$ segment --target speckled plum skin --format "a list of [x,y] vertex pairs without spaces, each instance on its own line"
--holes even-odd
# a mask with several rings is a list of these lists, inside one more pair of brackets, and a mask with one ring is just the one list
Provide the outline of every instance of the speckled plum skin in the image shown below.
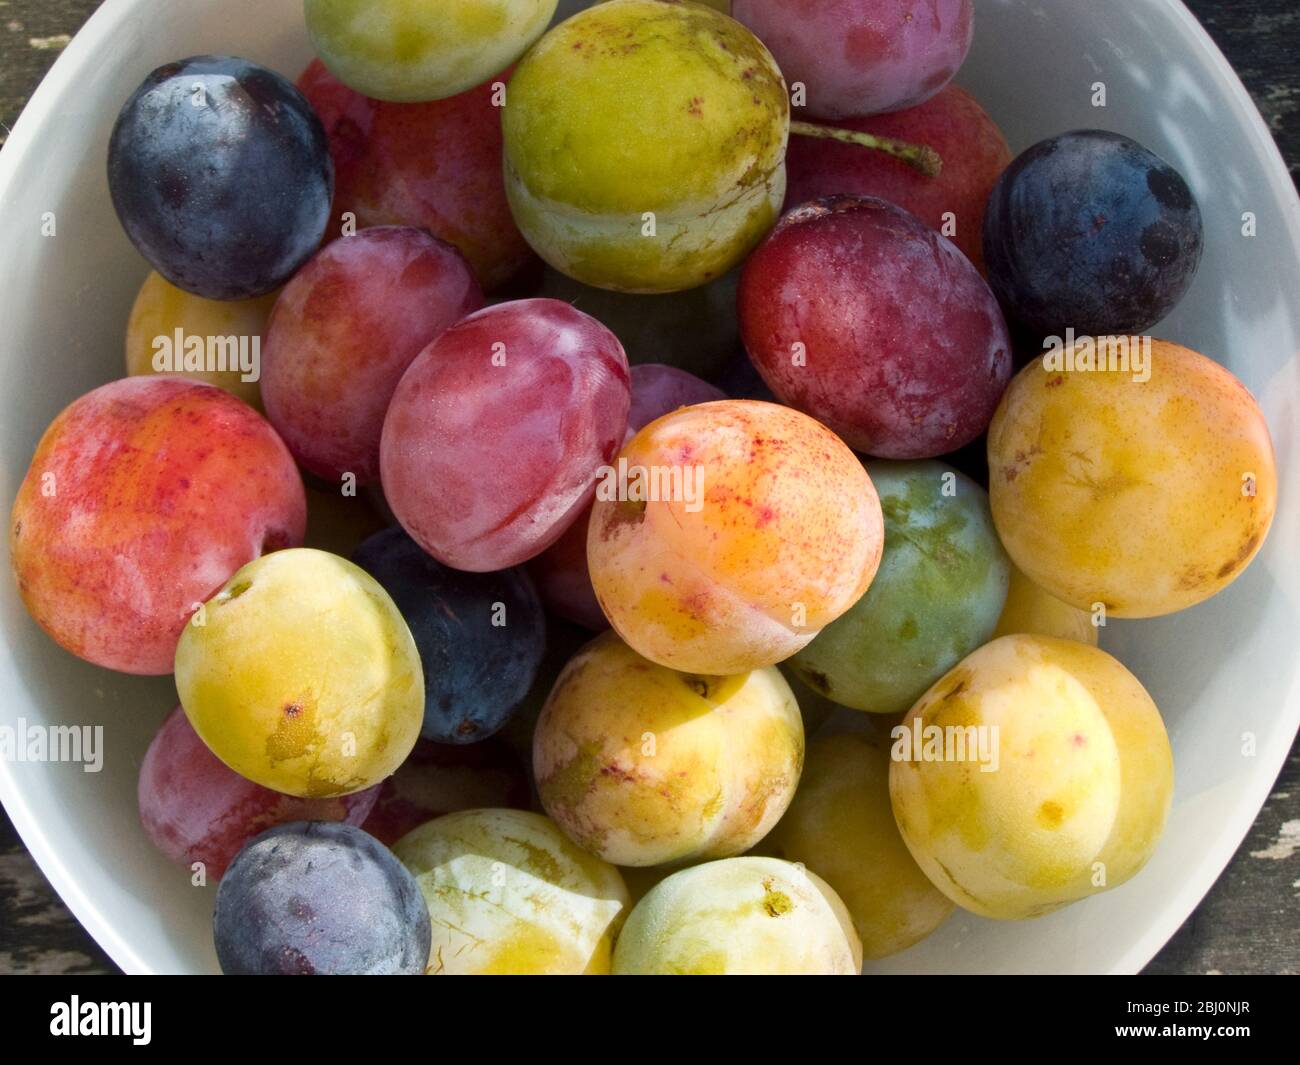
[[[1145,381],[1119,368],[1119,339],[1093,347],[1102,370],[1078,364],[1058,371],[1043,358],[1023,368],[1008,388],[989,431],[990,504],[996,528],[1013,561],[1041,588],[1076,609],[1127,618],[1162,616],[1201,603],[1239,577],[1262,547],[1277,509],[1278,475],[1268,423],[1251,394],[1227,369],[1202,354],[1166,341],[1151,340]],[[1087,349],[1076,347],[1067,356],[1083,360]],[[1139,350],[1140,338],[1126,338],[1131,351]]]
[[804,781],[783,818],[761,844],[758,852],[815,869],[844,901],[862,944],[864,958],[881,958],[904,950],[932,933],[953,911],[953,903],[930,883],[905,846],[894,819],[889,792],[890,746],[884,729],[868,733],[831,735],[816,738],[808,744]]
[[180,379],[148,376],[123,379],[98,388],[64,408],[43,435],[16,498],[10,520],[10,558],[22,598],[33,618],[64,648],[96,665],[136,674],[170,674],[177,641],[189,615],[235,571],[264,552],[302,543],[307,509],[302,482],[288,450],[269,424],[250,407],[214,386]]
[[404,372],[423,349],[454,322],[483,306],[483,294],[466,261],[455,248],[412,226],[382,226],[330,243],[309,261],[284,288],[271,314],[263,355],[262,397],[268,417],[297,459],[307,470],[334,483],[350,472],[359,486],[378,479],[381,430],[389,402]]
[[933,147],[944,160],[938,177],[927,177],[890,155],[831,140],[794,135],[787,153],[787,210],[810,200],[840,194],[877,197],[898,205],[948,237],[978,267],[983,268],[983,221],[990,192],[1013,156],[1001,130],[973,97],[959,86],[949,85],[925,103],[891,114],[835,120],[837,126]]
[[522,568],[470,574],[444,566],[428,555],[401,528],[390,528],[366,540],[353,555],[353,561],[373,576],[389,592],[410,629],[420,653],[425,681],[424,720],[421,731],[425,739],[447,744],[472,744],[500,731],[528,693],[542,661],[546,644],[545,618],[539,596],[529,576]]
[[502,809],[482,809],[454,813],[422,825],[397,842],[393,851],[416,878],[432,918],[434,933],[426,971],[428,975],[608,975],[613,946],[629,907],[628,891],[617,869],[573,845],[549,819],[532,812]]
[[548,32],[518,64],[509,82],[509,104],[502,112],[506,189],[515,219],[531,245],[555,269],[586,284],[625,292],[664,293],[689,289],[720,278],[737,265],[777,219],[785,190],[784,154],[789,130],[789,101],[780,71],[764,46],[742,25],[703,5],[659,0],[610,0],[580,12]]
[[804,204],[787,215],[745,264],[737,299],[745,349],[768,385],[781,400],[823,422],[856,450],[885,459],[929,458],[958,449],[985,431],[1012,372],[1012,345],[1002,311],[977,269],[951,242],[902,209],[876,198],[839,196]]
[[456,246],[471,264],[483,288],[491,292],[537,260],[513,221],[507,201],[502,170],[501,110],[494,103],[492,81],[443,100],[413,104],[391,103],[370,99],[342,84],[316,59],[301,73],[297,84],[323,122],[336,175],[334,201],[327,238],[341,235],[345,212],[354,215],[357,227],[412,224]]
[[146,752],[140,768],[137,793],[141,824],[152,841],[169,859],[188,866],[201,862],[210,883],[219,879],[242,846],[270,826],[296,821],[340,821],[359,826],[371,816],[380,794],[380,786],[335,798],[302,799],[261,787],[229,769],[202,743],[179,705],[167,716]]
[[793,798],[803,764],[804,738],[799,708],[780,671],[772,667],[730,677],[689,675],[655,665],[637,654],[612,633],[604,633],[575,656],[558,679],[535,728],[533,752],[534,775],[544,808],[571,840],[616,865],[639,867],[734,856],[752,847],[771,829]]
[[881,565],[868,591],[842,616],[829,625],[788,663],[807,685],[841,705],[879,714],[902,714],[941,675],[990,638],[1006,600],[1010,564],[992,523],[986,491],[940,461],[899,462],[875,461],[868,467],[885,515],[885,545]]
[[990,282],[1009,317],[1037,336],[1091,335],[1096,336],[1142,334],[1164,318],[1180,301],[1192,283],[1201,260],[1204,238],[1200,209],[1184,178],[1176,169],[1132,139],[1110,131],[1082,130],[1061,134],[1038,143],[1017,157],[1002,175],[990,196],[984,221],[983,248]]
[[300,92],[280,74],[241,58],[206,55],[176,61],[154,70],[124,105],[111,134],[108,155],[108,182],[115,209],[132,243],[160,274],[180,288],[211,299],[245,299],[265,295],[284,283],[316,249],[325,233],[333,187],[333,169],[322,125]]
[[401,767],[374,790],[378,795],[360,827],[389,847],[419,826],[450,813],[471,809],[496,808],[528,809],[531,803],[531,790],[526,766],[510,745],[503,739],[494,737],[469,745],[444,745],[421,739]]
[[831,887],[811,870],[775,858],[747,856],[710,862],[677,872],[652,888],[633,909],[618,940],[612,971],[617,975],[856,975],[861,971],[862,949],[846,906]]
[[756,401],[726,400],[687,407],[650,423],[629,442],[620,455],[632,468],[701,470],[702,499],[672,498],[644,501],[596,499],[589,528],[588,555],[593,584],[604,614],[627,643],[650,661],[685,672],[726,676],[772,665],[794,654],[861,597],[878,569],[884,529],[876,493],[862,464],[830,430],[795,410]]
[[[600,630],[608,625],[592,587],[587,559],[587,536],[590,514],[589,508],[574,521],[559,540],[530,563],[529,569],[548,608],[560,616],[591,629]],[[625,442],[649,422],[680,407],[727,398],[721,390],[685,371],[669,365],[644,363],[631,367],[631,404]]]
[[773,53],[788,83],[806,85],[806,114],[828,119],[863,116],[913,107],[924,102],[948,84],[967,55],[973,38],[974,0],[733,0],[731,16],[748,26]]
[[430,918],[415,880],[387,848],[363,831],[348,824],[295,822],[265,831],[241,850],[218,887],[214,917],[214,936],[219,964],[226,975],[418,975],[423,972],[431,940]]
[[630,401],[629,368],[620,343],[603,325],[569,305],[553,300],[521,300],[494,306],[471,315],[446,331],[416,358],[397,387],[385,421],[381,447],[381,468],[385,495],[399,521],[416,542],[445,565],[474,572],[498,570],[524,562],[554,543],[593,497],[598,469],[612,459],[624,438]]
[[985,645],[940,679],[914,706],[903,723],[910,730],[937,728],[936,739],[948,728],[984,729],[989,751],[997,750],[996,770],[987,772],[954,744],[948,757],[941,739],[928,750],[897,735],[890,772],[891,802],[903,840],[932,883],[961,907],[991,919],[1021,919],[1038,916],[1123,883],[1139,871],[1155,850],[1169,811],[1174,783],[1172,753],[1160,713],[1138,679],[1109,654],[1076,641],[1029,635],[1009,635]]

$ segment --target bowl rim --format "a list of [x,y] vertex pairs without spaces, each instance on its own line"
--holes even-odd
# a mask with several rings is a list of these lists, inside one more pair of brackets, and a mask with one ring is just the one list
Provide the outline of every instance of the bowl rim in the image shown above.
[[[1223,827],[1143,933],[1120,952],[1108,972],[1115,974],[1134,974],[1144,967],[1184,923],[1224,871],[1249,832],[1264,805],[1300,731],[1300,686],[1297,682],[1287,700],[1278,708],[1284,724],[1290,721],[1292,738],[1260,759],[1245,802],[1239,802]],[[72,87],[77,74],[117,37],[119,28],[147,0],[106,0],[89,17],[35,89],[0,151],[0,206],[7,202],[22,160],[37,146],[37,130],[53,107]],[[25,847],[80,925],[126,974],[155,974],[152,964],[118,930],[82,888],[77,877],[40,827],[37,816],[27,804],[7,763],[0,760],[0,799]],[[1269,188],[1280,203],[1290,202],[1294,209],[1284,212],[1286,229],[1294,255],[1300,260],[1300,196],[1279,148],[1242,81],[1209,34],[1181,0],[1160,0],[1207,63],[1218,73],[1236,121],[1258,151]]]

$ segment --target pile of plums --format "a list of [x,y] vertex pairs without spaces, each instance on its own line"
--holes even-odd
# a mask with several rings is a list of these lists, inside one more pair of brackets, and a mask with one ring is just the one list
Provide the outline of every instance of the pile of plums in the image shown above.
[[306,30],[318,56],[296,82],[240,57],[194,56],[154,70],[123,106],[108,147],[108,189],[127,235],[151,268],[126,324],[126,375],[72,401],[41,438],[11,514],[12,567],[30,614],[64,649],[106,669],[173,676],[179,700],[142,758],[138,796],[143,830],[191,883],[215,883],[215,946],[227,973],[852,973],[931,934],[957,906],[991,919],[1031,918],[1124,883],[1153,854],[1170,805],[1174,765],[1161,715],[1138,679],[1097,644],[1107,617],[1152,618],[1204,601],[1242,573],[1267,536],[1278,490],[1268,426],[1246,388],[1209,357],[1148,334],[1188,292],[1203,252],[1199,204],[1175,167],[1120,133],[1086,129],[1052,136],[1016,156],[976,99],[952,82],[975,32],[972,0],[734,0],[608,0],[550,27],[556,0],[305,0]]

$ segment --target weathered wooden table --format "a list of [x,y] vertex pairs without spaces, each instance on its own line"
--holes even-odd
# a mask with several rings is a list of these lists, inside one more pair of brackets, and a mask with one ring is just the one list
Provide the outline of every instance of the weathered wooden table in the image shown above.
[[[1300,748],[1297,744],[1251,832],[1226,871],[1197,910],[1146,970],[1155,973],[1300,973]],[[1274,132],[1294,176],[1300,163],[1300,13],[1293,0],[1186,0],[1239,73]],[[0,816],[0,973],[115,973],[115,966],[71,916],[28,855],[6,817]],[[27,98],[69,38],[99,4],[99,0],[0,0],[0,144]]]

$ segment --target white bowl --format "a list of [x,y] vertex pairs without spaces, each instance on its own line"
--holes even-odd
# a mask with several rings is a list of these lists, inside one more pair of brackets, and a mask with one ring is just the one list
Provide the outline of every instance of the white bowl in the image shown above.
[[[1295,188],[1266,128],[1227,63],[1185,8],[1174,0],[1093,0],[1071,3],[981,0],[974,49],[960,77],[1001,124],[1015,149],[1071,128],[1102,127],[1129,134],[1175,164],[1188,179],[1205,213],[1206,254],[1193,290],[1176,313],[1153,332],[1218,358],[1252,388],[1269,418],[1284,475],[1298,468],[1300,225]],[[1132,972],[1142,967],[1187,917],[1234,853],[1265,798],[1300,723],[1300,670],[1295,653],[1300,621],[1300,498],[1287,475],[1276,524],[1263,551],[1241,580],[1207,604],[1164,620],[1110,624],[1103,641],[1144,681],[1164,713],[1174,747],[1178,782],[1169,828],[1153,860],[1132,882],[1034,922],[1001,923],[960,914],[917,948],[867,968],[875,972]],[[3,506],[10,506],[42,429],[70,400],[122,373],[122,336],[128,308],[147,267],[128,242],[111,209],[105,177],[106,140],[121,103],[151,69],[171,59],[206,52],[241,54],[295,76],[310,57],[299,4],[261,0],[108,0],[78,34],[34,95],[0,156],[0,213],[6,229],[0,268],[0,321],[3,325]],[[55,647],[26,616],[11,578],[0,582],[3,649],[0,653],[0,724],[98,724],[104,727],[106,763],[98,775],[71,764],[0,763],[0,797],[29,849],[64,900],[99,943],[128,972],[208,972],[217,969],[209,932],[213,888],[191,888],[188,872],[157,855],[137,824],[135,793],[138,764],[156,727],[175,701],[171,680],[122,677],[83,663]],[[1097,81],[1106,83],[1108,107],[1090,106]],[[1243,212],[1255,214],[1257,236],[1242,236]],[[56,236],[41,235],[45,212],[55,215]]]

